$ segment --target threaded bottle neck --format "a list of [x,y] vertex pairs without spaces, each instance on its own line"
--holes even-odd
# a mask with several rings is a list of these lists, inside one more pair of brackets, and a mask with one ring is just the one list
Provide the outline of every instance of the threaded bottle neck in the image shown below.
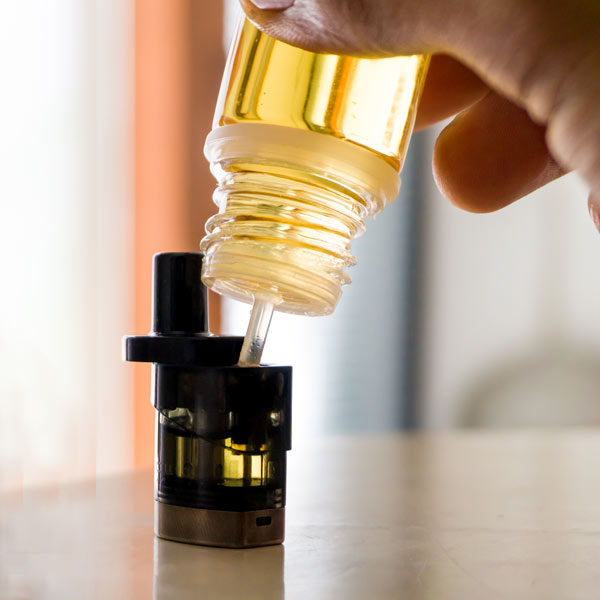
[[333,311],[341,293],[341,286],[351,281],[344,269],[356,263],[351,253],[351,242],[364,231],[364,218],[376,213],[397,194],[399,179],[397,172],[384,160],[369,151],[349,143],[317,133],[261,124],[239,124],[216,129],[207,140],[207,155],[219,184],[213,196],[220,212],[208,221],[201,249],[206,254],[202,279],[216,291],[251,303],[256,296],[270,297],[280,311],[312,315],[328,314]]

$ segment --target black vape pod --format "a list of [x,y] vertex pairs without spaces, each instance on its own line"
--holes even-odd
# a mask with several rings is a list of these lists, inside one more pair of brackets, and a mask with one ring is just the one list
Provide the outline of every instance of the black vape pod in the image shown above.
[[281,543],[284,538],[286,455],[291,446],[291,366],[238,367],[237,363],[243,338],[230,336],[216,336],[209,333],[207,319],[207,291],[201,281],[202,253],[162,253],[154,256],[153,287],[153,328],[148,336],[129,336],[124,339],[124,360],[152,363],[152,402],[156,410],[155,533],[160,537],[183,542],[239,548]]

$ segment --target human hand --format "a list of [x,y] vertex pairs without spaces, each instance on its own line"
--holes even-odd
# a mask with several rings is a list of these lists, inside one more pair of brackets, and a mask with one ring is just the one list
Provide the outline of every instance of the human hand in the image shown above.
[[589,209],[596,226],[600,229],[600,2],[594,0],[256,0],[239,0],[250,19],[271,36],[310,50],[371,57],[413,53],[434,53],[418,113],[416,127],[422,128],[460,112],[439,136],[434,149],[433,172],[440,191],[457,206],[475,212],[489,212],[503,207],[570,170],[577,170],[591,186]]

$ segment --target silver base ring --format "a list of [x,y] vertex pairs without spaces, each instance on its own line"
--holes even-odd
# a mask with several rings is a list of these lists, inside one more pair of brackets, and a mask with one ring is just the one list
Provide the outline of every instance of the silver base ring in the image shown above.
[[243,548],[279,544],[284,541],[285,527],[285,508],[281,508],[242,512],[201,509],[168,504],[155,500],[154,524],[155,534],[161,538],[186,543],[233,548]]

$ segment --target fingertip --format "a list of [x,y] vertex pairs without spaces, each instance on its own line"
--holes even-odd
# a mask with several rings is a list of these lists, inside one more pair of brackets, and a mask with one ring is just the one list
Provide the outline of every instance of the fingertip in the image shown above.
[[249,0],[239,0],[241,7],[249,21],[266,34],[278,40],[303,49],[317,52],[334,51],[327,46],[336,41],[332,33],[329,39],[323,39],[322,30],[318,22],[313,22],[311,11],[304,10],[293,0],[274,0],[269,9],[270,0],[264,0],[264,4],[259,7],[258,2],[253,2]]
[[600,233],[600,200],[594,194],[590,194],[588,201],[588,205],[589,213],[596,228]]
[[460,208],[471,212],[482,213],[492,212],[508,205],[555,178],[562,173],[548,152],[544,138],[544,129],[531,121],[526,112],[498,95],[491,93],[457,118],[440,133],[434,149],[433,170],[435,179],[440,190],[451,202]]
[[252,0],[251,4],[252,4],[257,8],[261,10],[284,10],[291,7],[294,4],[294,0]]

